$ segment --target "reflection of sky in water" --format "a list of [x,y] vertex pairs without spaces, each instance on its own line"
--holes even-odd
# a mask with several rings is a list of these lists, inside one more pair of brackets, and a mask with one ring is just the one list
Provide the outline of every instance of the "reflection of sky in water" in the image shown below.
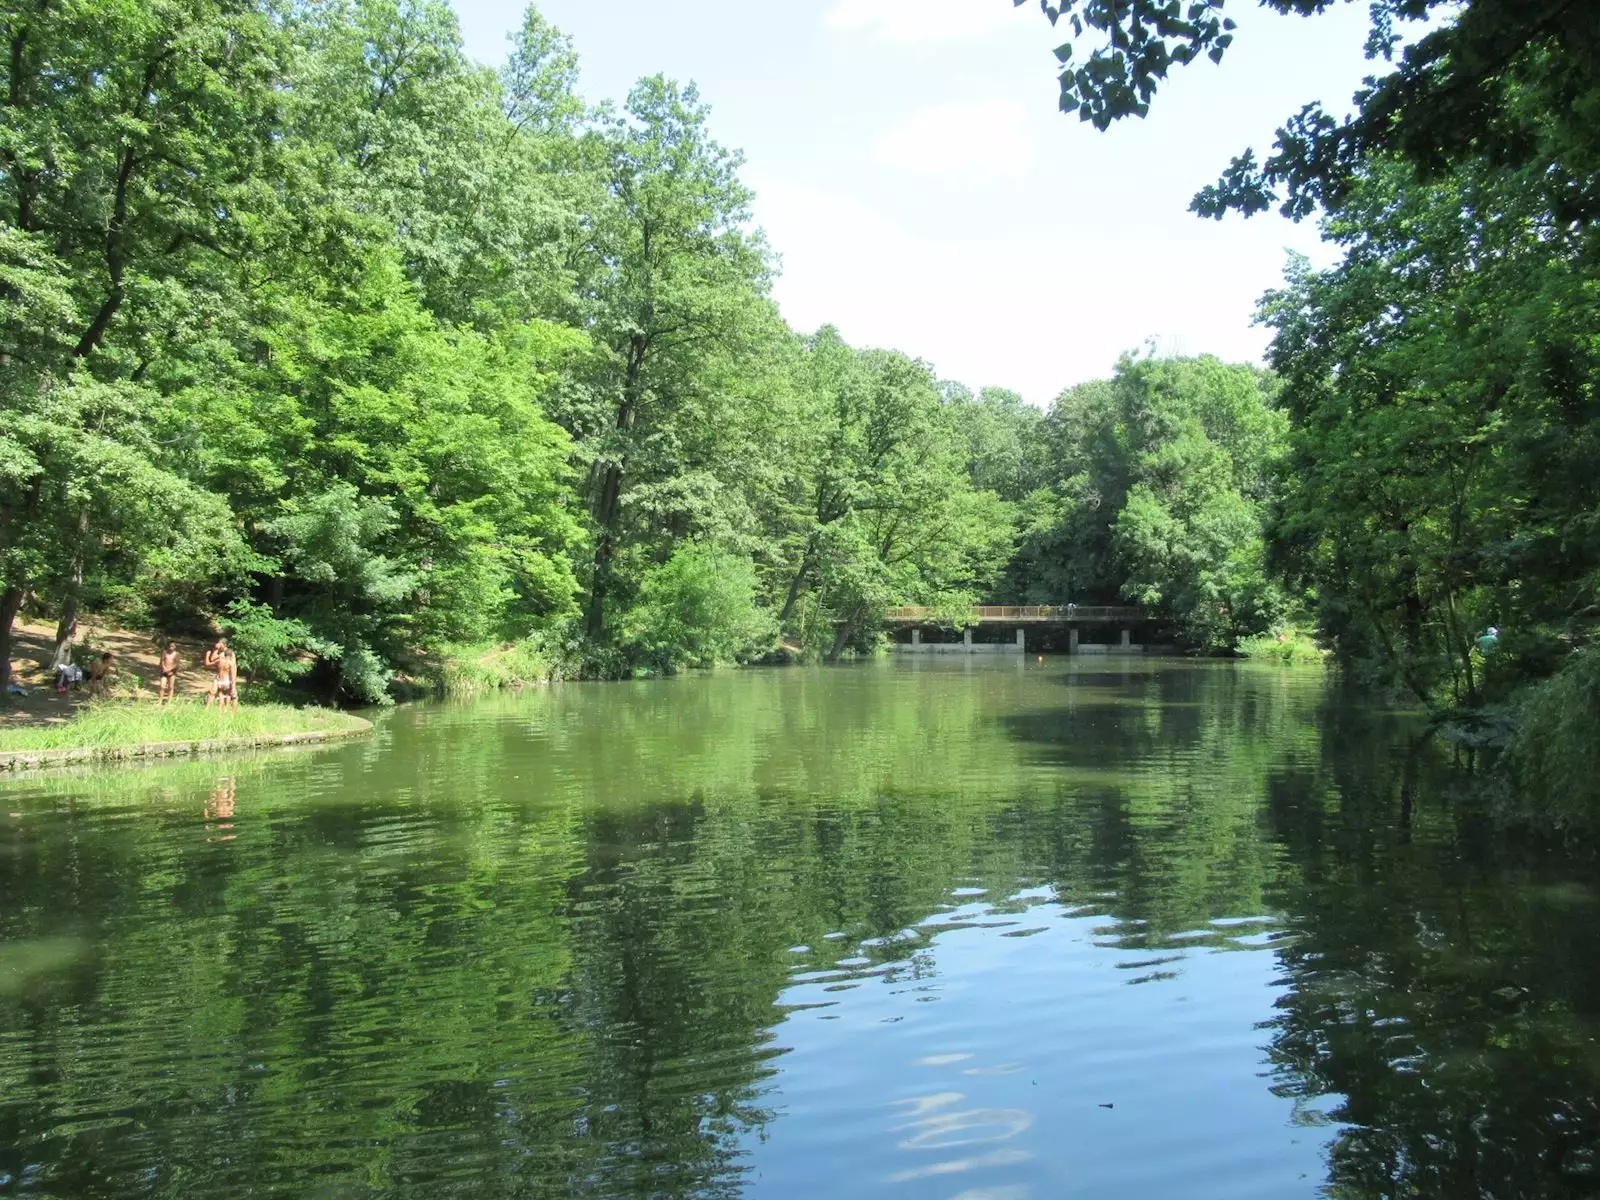
[[931,1196],[997,1200],[1060,1197],[1278,1199],[1315,1196],[1324,1179],[1324,1151],[1335,1130],[1318,1126],[1270,1090],[1261,1029],[1283,989],[1270,948],[1284,933],[1268,920],[1236,918],[1162,937],[1086,909],[1064,907],[1040,888],[991,904],[957,888],[950,907],[894,939],[882,939],[824,971],[808,965],[808,949],[796,946],[793,984],[778,998],[786,1014],[773,1033],[781,1054],[769,1099],[781,1118],[746,1141],[748,1196]]

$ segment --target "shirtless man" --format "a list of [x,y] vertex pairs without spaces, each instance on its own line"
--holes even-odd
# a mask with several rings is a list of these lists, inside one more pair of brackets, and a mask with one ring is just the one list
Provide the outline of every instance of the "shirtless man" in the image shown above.
[[175,642],[168,641],[159,661],[160,677],[158,692],[158,703],[169,703],[174,696],[176,677],[180,660]]
[[217,676],[206,702],[207,709],[215,700],[222,711],[231,707],[236,710],[238,705],[236,658],[224,639],[219,639],[205,655],[204,665],[215,670]]
[[103,696],[108,692],[114,672],[114,655],[110,652],[105,652],[92,664],[89,675],[89,691],[92,696]]

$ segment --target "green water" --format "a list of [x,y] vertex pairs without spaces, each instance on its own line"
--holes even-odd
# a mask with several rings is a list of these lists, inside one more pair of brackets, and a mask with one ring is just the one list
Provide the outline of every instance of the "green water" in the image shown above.
[[737,672],[635,684],[573,685],[470,704],[410,707],[382,718],[370,744],[0,786],[0,1195],[67,1198],[704,1196],[1045,1198],[1556,1197],[1600,1195],[1600,897],[1591,871],[1484,834],[1460,777],[1402,719],[1339,702],[1318,675],[1231,664],[906,660],[852,668]]

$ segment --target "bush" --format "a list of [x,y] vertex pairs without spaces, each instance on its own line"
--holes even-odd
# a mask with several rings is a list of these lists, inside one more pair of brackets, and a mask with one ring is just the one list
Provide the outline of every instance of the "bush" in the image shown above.
[[490,643],[445,646],[442,651],[436,677],[439,688],[448,696],[469,696],[503,688],[524,686],[548,681],[556,672],[555,665],[539,640],[530,638],[506,644]]
[[1515,815],[1535,825],[1558,830],[1591,829],[1600,824],[1600,651],[1593,648],[1572,653],[1557,674],[1525,691],[1514,707],[1515,722],[1501,762],[1511,785]]
[[777,633],[772,613],[756,604],[758,584],[751,562],[710,545],[692,544],[680,548],[668,561],[650,569],[643,578],[635,605],[626,613],[620,630],[637,666],[668,672],[683,666],[706,666],[756,657],[770,649]]
[[329,652],[330,647],[315,636],[305,622],[277,618],[268,606],[254,603],[246,599],[237,599],[228,606],[226,615],[220,623],[238,658],[240,670],[254,682],[284,683],[303,675],[313,666],[315,655]]
[[1297,630],[1290,629],[1240,638],[1233,648],[1238,655],[1257,661],[1276,663],[1282,665],[1301,665],[1320,664],[1325,661],[1326,653],[1311,637]]

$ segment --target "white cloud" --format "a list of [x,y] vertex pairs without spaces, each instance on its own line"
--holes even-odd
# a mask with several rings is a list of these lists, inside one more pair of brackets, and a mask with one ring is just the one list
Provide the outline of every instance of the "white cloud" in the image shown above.
[[997,100],[974,104],[948,104],[925,108],[878,139],[873,148],[874,159],[884,165],[931,174],[971,171],[1012,176],[1024,172],[1033,163],[1035,146],[1027,131],[1028,114],[1018,105]]
[[849,33],[863,33],[877,39],[904,44],[964,41],[1003,29],[1014,11],[1010,0],[837,0],[824,17],[824,24],[830,30]]

